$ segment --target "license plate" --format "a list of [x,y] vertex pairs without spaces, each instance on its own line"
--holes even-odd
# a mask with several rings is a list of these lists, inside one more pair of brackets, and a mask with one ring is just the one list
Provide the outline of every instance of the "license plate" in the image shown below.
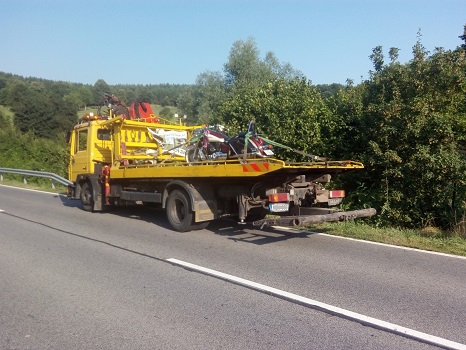
[[269,203],[269,208],[270,212],[287,212],[289,209],[289,203],[271,203],[270,205]]
[[334,206],[340,204],[342,202],[343,198],[333,198],[328,199],[328,205],[330,206]]

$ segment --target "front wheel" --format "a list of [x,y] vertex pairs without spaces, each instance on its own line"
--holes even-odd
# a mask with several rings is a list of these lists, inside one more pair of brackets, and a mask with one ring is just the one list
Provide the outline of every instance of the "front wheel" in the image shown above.
[[92,187],[88,182],[87,182],[83,184],[81,191],[80,197],[83,209],[86,211],[92,211],[94,206],[93,192]]
[[179,232],[183,232],[190,231],[193,223],[194,216],[190,206],[190,201],[185,191],[179,190],[173,190],[169,195],[166,206],[167,218],[173,228]]

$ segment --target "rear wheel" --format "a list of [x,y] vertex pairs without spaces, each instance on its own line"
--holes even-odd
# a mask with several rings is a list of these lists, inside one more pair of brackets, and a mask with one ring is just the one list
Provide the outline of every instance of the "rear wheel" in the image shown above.
[[167,200],[166,209],[167,216],[168,220],[174,229],[180,232],[190,231],[193,223],[193,217],[194,219],[193,211],[191,210],[189,198],[185,192],[181,190],[173,190],[170,194]]
[[81,191],[80,197],[83,209],[86,211],[92,211],[93,209],[94,203],[92,186],[87,182],[83,184]]

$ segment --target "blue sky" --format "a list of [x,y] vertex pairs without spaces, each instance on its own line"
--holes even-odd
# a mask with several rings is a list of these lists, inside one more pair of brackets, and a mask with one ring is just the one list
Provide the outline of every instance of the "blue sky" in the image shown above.
[[437,46],[452,50],[463,42],[457,37],[463,34],[463,27],[466,22],[466,0],[228,0],[0,0],[0,71],[26,76],[88,84],[93,84],[100,78],[111,84],[193,84],[200,73],[207,71],[222,71],[234,41],[254,38],[263,59],[267,51],[273,52],[280,62],[290,64],[315,84],[342,83],[351,78],[356,84],[367,77],[372,65],[368,57],[375,46],[382,45],[386,58],[390,47],[400,48],[399,61],[404,63],[412,59],[412,49],[420,29],[422,45],[431,53]]

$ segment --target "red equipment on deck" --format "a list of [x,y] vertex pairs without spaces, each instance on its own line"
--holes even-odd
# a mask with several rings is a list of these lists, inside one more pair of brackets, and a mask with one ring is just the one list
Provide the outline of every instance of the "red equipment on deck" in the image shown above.
[[129,113],[130,119],[137,120],[141,120],[145,122],[158,123],[160,122],[160,119],[153,114],[153,111],[150,104],[145,102],[138,101],[136,102],[131,104],[130,108],[129,109]]

